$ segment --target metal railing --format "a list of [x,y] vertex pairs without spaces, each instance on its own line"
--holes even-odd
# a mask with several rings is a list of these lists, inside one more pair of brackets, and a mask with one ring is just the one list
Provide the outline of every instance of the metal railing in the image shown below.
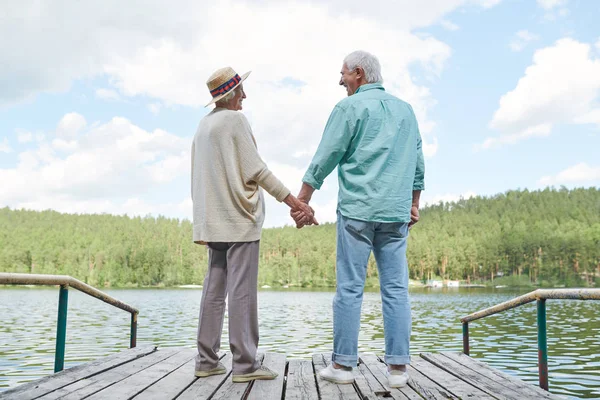
[[68,301],[68,289],[71,287],[91,296],[101,300],[113,306],[128,312],[131,314],[130,340],[130,348],[136,347],[138,310],[110,296],[95,288],[69,276],[61,275],[52,275],[9,273],[0,273],[0,284],[7,285],[56,285],[60,286],[58,309],[58,314],[56,344],[55,355],[54,372],[62,371],[64,367],[64,360],[66,336]]
[[539,289],[516,298],[485,309],[461,318],[463,333],[463,350],[464,354],[469,355],[469,328],[468,324],[473,321],[536,301],[537,301],[537,323],[539,386],[548,391],[548,368],[546,314],[546,299],[596,300],[600,300],[600,289]]

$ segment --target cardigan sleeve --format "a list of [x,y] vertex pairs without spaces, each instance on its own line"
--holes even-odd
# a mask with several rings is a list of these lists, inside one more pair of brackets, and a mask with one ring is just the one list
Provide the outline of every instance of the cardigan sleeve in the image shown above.
[[238,120],[234,123],[233,137],[234,148],[237,153],[240,164],[241,174],[246,182],[250,182],[254,181],[276,199],[277,201],[281,202],[290,194],[290,190],[270,171],[266,164],[259,155],[253,135],[249,124],[245,116],[241,113],[235,113],[238,114]]

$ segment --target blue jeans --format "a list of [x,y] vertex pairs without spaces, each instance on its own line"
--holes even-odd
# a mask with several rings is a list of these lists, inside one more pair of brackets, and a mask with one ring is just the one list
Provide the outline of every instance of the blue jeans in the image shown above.
[[333,301],[334,333],[334,350],[331,359],[338,364],[355,368],[358,360],[358,341],[363,293],[369,256],[372,250],[378,267],[381,290],[385,344],[385,361],[389,364],[401,365],[410,363],[409,351],[411,327],[411,313],[408,292],[408,267],[406,257],[406,252],[408,233],[408,223],[384,223],[355,220],[345,217],[338,212],[337,223],[337,251],[336,266],[337,288]]

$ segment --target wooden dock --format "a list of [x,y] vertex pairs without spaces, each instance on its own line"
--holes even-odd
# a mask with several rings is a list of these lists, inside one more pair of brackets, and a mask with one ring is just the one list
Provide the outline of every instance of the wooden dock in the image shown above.
[[202,378],[194,378],[194,358],[197,350],[188,348],[175,348],[137,347],[89,363],[83,364],[0,393],[0,399],[108,399],[112,400],[125,399],[208,399],[258,399],[262,400],[303,399],[416,399],[558,399],[562,398],[497,370],[484,363],[459,353],[422,353],[418,356],[412,356],[412,362],[409,368],[410,379],[407,387],[399,389],[389,389],[384,373],[386,367],[375,354],[361,355],[360,364],[355,370],[355,383],[351,385],[337,385],[322,380],[316,374],[330,363],[330,354],[314,354],[312,360],[287,360],[284,354],[269,353],[260,356],[263,364],[279,373],[277,380],[245,383],[233,383],[231,377],[231,353],[224,353],[221,360],[228,370],[226,374]]

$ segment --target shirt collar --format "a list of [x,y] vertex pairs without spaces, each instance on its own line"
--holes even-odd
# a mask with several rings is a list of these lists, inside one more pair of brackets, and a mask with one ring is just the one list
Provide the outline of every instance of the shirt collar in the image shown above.
[[381,83],[377,82],[378,83],[373,83],[361,85],[355,92],[355,94],[357,93],[366,91],[374,89],[385,90],[382,85]]

